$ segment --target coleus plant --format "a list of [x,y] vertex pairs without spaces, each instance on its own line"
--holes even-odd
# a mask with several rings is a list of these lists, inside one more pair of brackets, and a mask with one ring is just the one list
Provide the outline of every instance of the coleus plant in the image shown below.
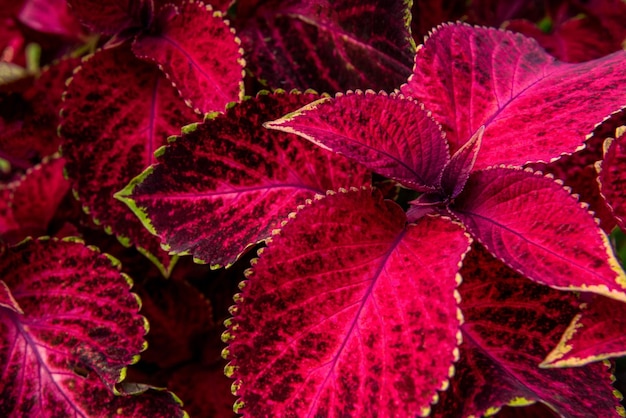
[[[584,149],[587,134],[625,103],[626,53],[620,52],[582,64],[566,64],[554,60],[532,40],[509,32],[459,25],[446,25],[437,29],[417,51],[413,75],[400,90],[391,94],[360,91],[320,98],[296,110],[296,103],[310,101],[311,94],[270,94],[248,99],[183,130],[183,134],[156,152],[158,161],[117,194],[173,254],[193,254],[197,260],[219,266],[232,264],[247,248],[262,240],[267,243],[243,281],[224,338],[229,344],[223,355],[231,361],[225,372],[235,379],[236,409],[254,416],[282,415],[323,416],[365,415],[369,413],[427,415],[448,386],[464,389],[462,381],[450,380],[465,337],[461,379],[490,379],[478,369],[485,357],[508,378],[506,388],[495,385],[470,397],[467,415],[482,415],[506,405],[541,401],[563,416],[623,413],[611,390],[609,377],[599,364],[588,366],[582,374],[537,369],[575,314],[576,297],[552,289],[541,294],[545,301],[491,320],[490,329],[470,315],[464,325],[461,280],[489,283],[493,292],[467,286],[468,312],[482,299],[504,313],[510,292],[499,283],[514,280],[531,293],[532,281],[555,289],[597,294],[621,304],[626,301],[626,277],[605,234],[587,208],[558,181],[524,166],[551,161]],[[393,180],[412,192],[407,211],[366,184],[368,170]],[[574,390],[584,379],[605,378],[599,397],[576,403]],[[502,333],[504,346],[526,351],[514,360],[500,354],[495,342]],[[462,400],[443,401],[439,413],[452,414]],[[559,391],[548,390],[538,383],[558,379],[566,382]],[[529,319],[527,334],[515,336],[515,324]],[[317,149],[289,134],[296,134],[321,147]],[[465,257],[479,267],[462,269]],[[528,310],[544,310],[541,315],[528,319]],[[281,111],[296,111],[273,121]]]
[[[562,206],[586,227],[591,219],[560,186],[544,176],[524,174],[523,167],[554,172],[578,164],[584,137],[607,115],[622,105],[620,56],[577,67],[554,63],[529,41],[496,32],[464,29],[446,39],[441,29],[419,50],[422,72],[394,94],[350,93],[333,99],[313,93],[265,93],[242,101],[238,41],[223,18],[231,2],[212,2],[215,13],[198,1],[126,1],[111,3],[69,1],[81,21],[101,36],[102,49],[83,61],[68,86],[63,107],[63,158],[40,158],[55,151],[60,139],[44,133],[56,122],[58,96],[44,86],[53,81],[55,92],[74,66],[69,60],[38,78],[44,101],[31,97],[35,118],[12,124],[11,142],[21,154],[9,153],[6,159],[19,175],[0,191],[8,204],[0,206],[1,237],[12,244],[28,234],[84,235],[87,241],[121,257],[127,272],[140,279],[136,290],[147,303],[142,313],[151,319],[153,350],[144,357],[171,376],[162,381],[182,396],[212,388],[213,368],[188,362],[202,328],[213,327],[211,305],[176,277],[191,277],[183,259],[160,297],[155,295],[152,269],[141,259],[86,231],[64,208],[60,198],[69,185],[59,174],[63,165],[83,205],[112,232],[157,257],[166,276],[173,268],[153,239],[112,196],[148,164],[152,166],[118,194],[173,255],[190,253],[213,266],[230,266],[259,241],[269,245],[247,273],[224,339],[229,341],[227,374],[236,378],[237,408],[249,415],[277,415],[300,407],[326,415],[411,414],[430,411],[435,416],[491,415],[507,404],[522,405],[538,401],[550,408],[535,407],[526,414],[609,416],[622,412],[611,388],[611,371],[599,362],[574,369],[560,368],[622,355],[625,350],[610,316],[623,310],[620,270],[597,226],[562,231],[549,215],[518,233],[520,238],[539,237],[542,245],[552,244],[550,226],[575,238],[555,248],[567,259],[572,249],[584,250],[590,266],[572,265],[592,277],[536,279],[550,269],[529,269],[527,258],[512,266],[514,255],[541,254],[513,246],[507,260],[479,242],[486,226],[460,217],[469,204],[475,216],[490,193],[505,200],[487,208],[492,220],[515,204]],[[1,360],[26,365],[22,375],[11,372],[1,386],[0,410],[29,414],[59,405],[66,414],[181,416],[178,401],[167,392],[149,390],[140,396],[114,397],[143,391],[149,387],[121,382],[126,365],[135,361],[146,331],[117,262],[74,239],[29,241],[2,250],[3,286],[0,307],[4,334],[25,349]],[[262,76],[261,84],[338,91],[354,88],[392,89],[407,79],[413,48],[407,30],[409,4],[383,1],[357,2],[346,0],[329,6],[324,2],[237,2],[228,12],[243,41],[250,78]],[[199,79],[184,69],[207,58],[204,52],[217,58],[216,78],[237,94],[224,113],[210,113],[203,123],[190,125],[166,147],[151,155],[180,124],[194,121],[192,94],[219,98],[214,88],[196,89]],[[342,115],[334,128],[370,127],[368,120],[383,122],[372,126],[370,151],[333,145],[334,138],[290,124],[323,121],[326,113]],[[498,141],[503,116],[514,123],[525,99],[537,105],[545,98],[543,110],[527,113],[515,141]],[[99,303],[118,307],[115,322],[132,319],[137,327],[128,336],[114,330],[107,340],[99,309]],[[509,80],[513,91],[503,109],[486,106],[489,89],[470,89],[461,83],[475,68],[472,88],[493,82],[497,99]],[[398,158],[388,143],[401,145],[409,170],[376,161],[379,148]],[[81,303],[60,303],[58,286],[84,292],[92,281],[98,285]],[[604,188],[620,169],[608,151],[600,177]],[[532,144],[533,134],[543,135],[544,154],[509,147],[517,143]],[[32,371],[41,371],[39,399],[20,378]],[[516,178],[508,195],[478,185]],[[262,125],[304,106],[295,116],[269,125],[289,132],[265,129]],[[374,182],[381,191],[370,189],[370,170],[396,180]],[[411,128],[419,141],[399,141],[392,135]],[[449,77],[437,91],[438,76],[427,75],[428,64]],[[196,38],[209,27],[215,37],[209,47]],[[520,211],[520,223],[537,220],[538,213]],[[512,77],[507,56],[522,58]],[[547,63],[535,79],[527,79],[543,58]],[[599,126],[584,146],[597,147]],[[614,221],[610,213],[601,217],[606,231]],[[16,386],[28,395],[14,403]],[[532,131],[542,121],[552,132]],[[318,391],[318,401],[307,403],[307,394]],[[293,130],[330,151],[292,135]],[[65,320],[79,309],[82,321]],[[581,112],[568,99],[585,101]],[[583,246],[576,246],[579,237],[593,237]],[[236,277],[238,267],[218,273]],[[101,273],[108,283],[98,282],[91,273]],[[432,91],[418,91],[420,78]],[[572,97],[575,82],[586,87]],[[225,101],[212,108],[195,109],[222,111]],[[482,72],[491,60],[494,72]],[[614,209],[617,201],[603,191]],[[78,330],[74,340],[61,337]],[[57,219],[69,221],[60,231]],[[189,308],[177,310],[175,300]],[[34,147],[25,150],[23,137]],[[31,15],[31,24],[44,17]],[[388,189],[396,181],[404,187]]]

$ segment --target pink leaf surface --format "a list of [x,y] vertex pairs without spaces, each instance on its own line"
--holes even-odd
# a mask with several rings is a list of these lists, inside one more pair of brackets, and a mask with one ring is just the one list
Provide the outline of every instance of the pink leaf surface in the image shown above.
[[224,109],[227,103],[241,100],[243,96],[243,52],[233,31],[222,17],[222,12],[214,12],[212,8],[199,1],[190,0],[182,3],[170,17],[164,21],[156,31],[143,34],[137,37],[131,48],[138,57],[157,63],[188,103],[197,111],[206,112]]
[[422,191],[430,191],[439,185],[441,172],[450,158],[447,143],[440,127],[423,107],[415,101],[399,96],[357,91],[346,95],[338,95],[335,99],[325,98],[310,104],[278,120],[268,123],[266,127],[297,134],[322,147],[345,156],[384,176],[395,179],[412,188]]
[[594,61],[577,64],[567,64],[555,61],[534,41],[521,35],[494,29],[481,28],[458,24],[441,26],[418,51],[413,74],[401,92],[424,103],[447,133],[452,153],[460,148],[482,125],[486,127],[480,152],[476,162],[476,170],[495,164],[521,165],[527,162],[547,161],[580,148],[595,125],[626,102],[626,90],[615,87],[626,83],[626,52],[621,51]]
[[70,39],[80,39],[82,33],[82,29],[77,19],[69,10],[68,5],[66,0],[26,0],[20,12],[18,18],[23,23],[35,30],[46,33],[60,35]]
[[240,401],[234,406],[253,416],[365,416],[376,410],[381,415],[426,415],[437,398],[437,391],[445,388],[455,360],[460,318],[455,293],[459,264],[469,245],[469,238],[458,225],[443,218],[424,218],[418,224],[408,225],[402,209],[393,202],[383,200],[378,192],[363,189],[331,195],[315,201],[301,210],[271,241],[248,273],[242,294],[236,297],[235,315],[223,337],[229,341],[227,373],[236,379],[235,388]]
[[541,369],[538,365],[558,341],[570,321],[577,313],[578,299],[573,293],[559,291],[531,282],[490,255],[483,247],[475,244],[464,261],[461,271],[463,282],[459,289],[465,322],[462,327],[463,337],[460,360],[449,390],[442,394],[440,403],[434,408],[433,417],[482,416],[488,411],[510,404],[518,405],[535,401],[545,403],[562,417],[577,417],[618,416],[619,402],[613,391],[610,372],[605,365],[599,363],[581,368],[561,369]]
[[257,0],[237,1],[237,15],[235,25],[246,53],[246,60],[255,76],[266,81],[271,88],[300,89],[312,88],[322,92],[334,92],[360,88],[392,90],[404,82],[410,74],[411,61],[414,48],[410,38],[407,2],[402,0],[342,0],[338,1],[318,0],[261,1]]
[[74,75],[66,93],[60,131],[64,139],[63,154],[67,162],[66,171],[83,204],[94,218],[112,233],[124,237],[127,244],[138,245],[158,258],[164,269],[168,270],[169,258],[159,247],[158,240],[147,231],[125,205],[113,198],[113,194],[125,187],[131,179],[155,161],[154,151],[165,143],[169,135],[179,132],[181,126],[197,119],[196,115],[186,107],[170,84],[157,68],[139,60],[124,46],[99,51],[83,64],[82,68]]
[[599,170],[599,174],[600,190],[606,201],[616,218],[619,225],[622,230],[626,230],[626,129],[623,128],[619,130],[622,133],[617,138],[606,143],[606,149],[602,163],[598,166]]
[[230,265],[249,246],[267,238],[286,216],[305,200],[330,189],[369,184],[370,178],[366,170],[340,156],[323,150],[293,135],[268,130],[262,127],[264,122],[274,119],[319,97],[312,94],[278,94],[260,95],[228,109],[226,113],[186,129],[186,133],[162,151],[158,164],[150,167],[116,196],[127,203],[152,232],[159,235],[170,251],[176,253],[191,253],[198,259],[213,265]]
[[557,182],[538,173],[515,168],[497,167],[472,173],[464,191],[450,208],[452,212],[489,251],[508,265],[534,281],[559,289],[588,291],[625,301],[626,276],[615,256],[606,235],[599,227],[590,213]]
[[626,324],[626,304],[618,301],[600,296],[595,296],[590,301],[582,305],[583,311],[574,318],[558,344],[545,359],[542,364],[543,367],[567,367],[578,366],[605,359],[619,357],[626,355],[626,337],[623,331]]
[[119,262],[97,252],[78,241],[66,240],[29,240],[6,251],[0,258],[0,275],[24,313],[20,315],[4,310],[0,312],[0,368],[3,372],[0,382],[0,409],[3,415],[10,416],[12,411],[20,411],[27,415],[42,415],[55,411],[57,415],[79,415],[79,407],[73,399],[80,387],[73,384],[83,376],[93,373],[110,389],[123,378],[126,366],[137,361],[137,354],[145,348],[144,335],[148,327],[145,319],[137,313],[140,305],[136,296],[129,291],[132,281],[119,271]]

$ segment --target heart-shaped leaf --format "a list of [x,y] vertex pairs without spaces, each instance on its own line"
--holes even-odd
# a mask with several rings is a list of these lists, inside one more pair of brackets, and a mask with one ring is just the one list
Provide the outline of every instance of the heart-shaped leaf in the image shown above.
[[369,184],[370,178],[366,170],[340,156],[330,153],[294,136],[265,129],[262,124],[320,97],[312,94],[291,94],[278,93],[260,95],[228,109],[226,114],[207,119],[204,123],[189,127],[181,137],[160,152],[160,163],[149,168],[129,184],[117,197],[127,203],[154,234],[158,234],[172,253],[191,253],[198,259],[216,266],[229,265],[249,246],[267,238],[287,215],[307,199],[331,189]]
[[231,361],[226,371],[235,379],[236,394],[241,398],[235,406],[254,416],[364,416],[375,410],[382,415],[426,415],[437,398],[437,391],[445,389],[456,356],[460,319],[455,294],[459,264],[469,245],[469,238],[459,225],[440,217],[425,217],[417,224],[407,226],[405,214],[396,203],[383,200],[378,192],[362,189],[330,195],[303,208],[271,241],[248,274],[224,339],[231,341],[226,354]]
[[496,164],[521,165],[528,162],[548,161],[566,153],[572,153],[583,145],[586,135],[608,115],[622,107],[626,100],[626,89],[615,88],[626,83],[626,51],[621,51],[594,61],[577,64],[567,64],[555,61],[535,41],[518,34],[492,29],[456,24],[439,27],[418,51],[412,76],[401,92],[424,103],[448,135],[452,152],[456,151],[472,137],[481,126],[486,125],[481,148],[476,163],[476,170]]
[[415,101],[399,96],[357,91],[346,95],[338,95],[335,99],[325,98],[310,104],[278,120],[268,123],[266,127],[297,134],[322,147],[345,156],[384,176],[395,179],[412,188],[422,191],[430,191],[439,185],[441,172],[450,158],[447,143],[440,127],[423,107]]
[[605,151],[602,163],[598,166],[600,187],[601,192],[616,218],[619,225],[622,230],[626,230],[626,183],[625,179],[626,173],[626,128],[620,128],[616,139],[605,142]]
[[94,218],[104,226],[106,230],[124,238],[125,243],[139,246],[157,258],[166,274],[169,270],[170,258],[161,250],[157,239],[150,235],[125,205],[113,198],[113,194],[125,187],[131,179],[140,173],[155,160],[154,151],[165,143],[169,135],[179,132],[181,126],[198,118],[183,102],[167,80],[157,68],[137,59],[126,45],[118,47],[99,51],[90,58],[74,76],[66,92],[60,131],[65,140],[63,154],[67,162],[66,171],[83,204]]
[[592,300],[582,305],[583,311],[574,318],[558,344],[542,363],[542,367],[567,367],[578,366],[605,359],[619,357],[626,355],[626,337],[623,331],[626,321],[626,304],[607,298],[595,294]]
[[334,92],[360,88],[394,90],[409,77],[414,46],[409,32],[408,3],[403,0],[340,0],[336,1],[320,0],[261,1],[257,0],[237,1],[237,15],[235,25],[246,53],[246,60],[255,76],[266,81],[271,88],[304,89],[311,88],[324,92]]
[[619,400],[615,395],[610,374],[606,366],[600,363],[584,367],[568,369],[541,369],[538,365],[557,342],[578,310],[578,299],[573,293],[559,291],[533,283],[495,259],[481,245],[474,245],[464,261],[461,271],[463,282],[459,289],[465,322],[462,327],[463,337],[460,360],[449,390],[441,395],[441,401],[434,409],[434,417],[481,416],[508,404],[522,405],[538,401],[547,405],[562,417],[601,416],[618,416]]
[[132,50],[138,57],[157,63],[190,106],[200,112],[222,111],[227,103],[241,100],[243,96],[243,52],[239,45],[239,41],[220,12],[214,11],[210,6],[206,6],[200,1],[189,0],[174,9],[172,5],[166,6],[162,13],[169,13],[169,18],[162,18],[162,22],[156,30],[139,35],[132,45]]
[[[4,371],[0,383],[0,408],[4,415],[11,416],[13,411],[21,411],[25,416],[48,415],[53,411],[58,415],[81,415],[81,391],[89,392],[89,385],[83,382],[84,377],[93,375],[95,382],[106,385],[101,387],[107,392],[124,378],[126,366],[137,361],[139,352],[145,348],[144,334],[147,330],[147,321],[137,312],[140,305],[137,297],[129,291],[131,280],[119,271],[120,263],[77,241],[30,240],[7,250],[0,257],[0,275],[23,314],[13,310],[0,309],[0,369]],[[101,411],[109,406],[101,403],[99,407]]]
[[607,236],[599,227],[590,213],[556,181],[539,173],[517,168],[496,167],[472,173],[464,190],[451,207],[452,212],[489,251],[508,265],[536,282],[560,289],[589,291],[617,299],[626,301],[626,276],[615,257]]

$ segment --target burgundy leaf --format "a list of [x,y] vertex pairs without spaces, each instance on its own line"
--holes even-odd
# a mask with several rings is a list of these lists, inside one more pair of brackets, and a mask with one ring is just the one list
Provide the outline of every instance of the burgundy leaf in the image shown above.
[[156,33],[150,32],[138,36],[132,46],[133,51],[138,57],[157,63],[190,106],[200,112],[222,111],[227,103],[241,100],[243,96],[243,52],[239,45],[239,41],[220,12],[214,12],[210,6],[205,6],[201,1],[187,0],[157,28]]
[[[476,1],[469,3],[465,0],[415,0],[412,2],[411,17],[411,29],[412,35],[416,43],[420,44],[433,28],[444,22],[458,21],[464,17],[467,13],[468,5],[473,5]],[[498,4],[505,4],[501,2]]]
[[137,361],[139,352],[145,348],[144,335],[147,330],[147,321],[137,313],[140,305],[137,297],[129,291],[131,280],[119,271],[119,262],[96,251],[75,240],[30,240],[6,251],[0,258],[0,275],[24,313],[20,315],[5,310],[0,313],[0,368],[4,370],[0,385],[0,412],[9,417],[12,411],[21,411],[25,415],[41,415],[56,411],[56,415],[74,415],[79,407],[73,399],[80,387],[73,385],[79,378],[93,372],[109,389],[124,378],[126,366]]
[[142,391],[136,394],[121,396],[115,396],[97,377],[90,374],[86,379],[78,376],[72,376],[67,378],[64,386],[70,388],[66,394],[68,403],[72,403],[71,408],[45,409],[45,415],[52,415],[56,412],[60,416],[67,416],[72,413],[78,416],[98,417],[102,416],[118,418],[137,417],[166,418],[188,418],[182,407],[182,403],[176,395],[163,389],[141,385]]
[[150,332],[146,337],[148,345],[155,350],[148,349],[142,357],[142,360],[155,364],[164,369],[191,359],[196,349],[198,338],[214,326],[211,305],[199,292],[185,281],[180,279],[166,279],[161,276],[150,279],[137,287],[136,291],[142,301],[142,312],[148,319],[151,325]]
[[74,76],[66,93],[60,132],[64,138],[63,154],[67,161],[66,171],[83,204],[97,221],[114,234],[125,237],[124,241],[129,244],[137,245],[158,258],[165,271],[169,270],[169,256],[159,249],[158,240],[151,236],[125,205],[113,198],[113,194],[125,187],[130,180],[154,161],[154,151],[165,143],[169,135],[179,132],[179,127],[196,119],[196,115],[186,107],[170,84],[157,68],[139,60],[124,46],[100,51],[91,57]]
[[558,344],[542,363],[542,367],[567,367],[578,366],[609,358],[626,356],[626,337],[623,331],[626,324],[626,304],[604,297],[595,295],[591,301],[582,305],[583,311],[574,318]]
[[[560,418],[559,415],[543,403],[538,402],[526,404],[524,399],[514,400],[514,406],[508,405],[498,409],[497,416],[499,418],[526,418],[530,417],[535,418]],[[520,404],[515,403],[516,401]]]
[[235,315],[224,338],[230,342],[226,355],[231,361],[226,370],[235,380],[236,395],[241,398],[234,407],[252,416],[365,416],[375,410],[382,415],[426,415],[437,398],[437,391],[445,389],[455,359],[460,318],[455,297],[456,277],[460,261],[468,248],[469,238],[460,227],[447,219],[430,217],[408,227],[402,209],[392,201],[383,201],[379,193],[361,189],[328,196],[305,207],[271,241],[249,273],[235,309]]
[[142,22],[142,11],[147,12],[153,0],[109,0],[105,1],[91,0],[67,0],[67,1],[73,12],[82,23],[93,31],[108,35],[115,35],[124,30],[133,28],[138,29],[144,26],[146,22]]
[[463,189],[468,179],[476,161],[481,144],[482,137],[484,132],[484,127],[481,127],[467,143],[460,148],[451,158],[444,168],[441,177],[441,187],[446,196],[453,198],[457,197]]
[[311,88],[325,92],[333,92],[359,88],[392,90],[404,82],[409,75],[414,47],[410,38],[407,2],[402,0],[369,0],[365,3],[358,0],[331,1],[327,0],[300,0],[278,1],[243,0],[237,2],[237,16],[235,24],[246,54],[246,60],[255,76],[266,81],[272,88],[301,89]]
[[589,291],[625,301],[626,276],[619,265],[606,235],[599,227],[590,213],[557,182],[538,173],[515,168],[497,167],[472,173],[464,190],[451,207],[452,212],[489,251],[515,270],[536,282],[560,289]]
[[59,122],[58,115],[66,79],[70,77],[74,68],[80,63],[80,59],[63,59],[53,65],[47,67],[21,97],[22,103],[11,106],[8,110],[18,113],[19,123],[17,129],[8,129],[8,126],[2,127],[0,121],[0,128],[6,129],[6,134],[0,135],[0,157],[6,159],[13,170],[23,171],[36,163],[40,162],[42,158],[57,152],[61,141],[57,134],[57,129]]
[[495,259],[481,245],[474,245],[464,261],[461,271],[463,282],[459,289],[465,322],[462,327],[463,337],[460,360],[449,390],[442,394],[440,403],[434,408],[434,417],[481,416],[508,404],[522,405],[538,401],[557,411],[560,417],[575,417],[618,416],[619,400],[614,396],[609,370],[601,364],[569,369],[542,369],[537,366],[558,340],[577,311],[578,301],[576,295],[570,292],[563,292],[533,283]]
[[230,265],[249,246],[267,238],[286,216],[306,199],[330,189],[369,184],[369,175],[366,170],[340,156],[330,153],[294,136],[264,129],[262,123],[274,119],[319,97],[312,94],[263,94],[228,109],[226,114],[207,119],[204,123],[189,127],[183,135],[161,152],[160,163],[149,168],[116,196],[127,203],[154,234],[158,234],[172,253],[191,253],[198,259],[217,266]]
[[233,412],[233,402],[234,398],[231,392],[231,381],[224,374],[224,369],[223,365],[210,366],[194,364],[189,364],[176,370],[171,374],[167,387],[174,391],[184,402],[185,410],[193,417],[235,418],[239,416]]
[[540,23],[541,28],[527,20],[516,19],[506,23],[506,29],[519,32],[534,38],[551,54],[564,62],[581,62],[601,57],[622,49],[622,43],[626,36],[626,27],[623,23],[626,18],[626,4],[620,0],[596,0],[588,2],[576,1],[552,2],[552,8]]
[[548,161],[566,153],[572,153],[583,145],[586,135],[610,113],[619,109],[626,101],[626,90],[615,87],[626,83],[626,52],[621,51],[594,61],[578,64],[568,64],[557,62],[532,40],[521,35],[494,29],[472,27],[460,24],[443,26],[434,32],[417,53],[414,72],[402,92],[424,103],[447,133],[452,152],[458,150],[482,125],[486,127],[476,165],[476,170],[500,163],[518,165],[533,161]]
[[29,235],[36,236],[46,235],[49,225],[57,210],[70,188],[70,184],[63,176],[64,159],[57,157],[45,158],[42,163],[28,170],[23,178],[11,184],[12,193],[9,201],[17,229],[7,236],[7,243],[17,243]]
[[596,218],[600,220],[600,225],[605,232],[609,233],[617,224],[616,218],[600,191],[599,176],[596,168],[597,162],[603,159],[603,143],[609,138],[614,138],[617,126],[626,125],[626,107],[612,114],[594,129],[593,133],[588,138],[585,143],[585,148],[570,155],[566,155],[550,163],[535,163],[528,166],[534,170],[549,174],[560,180],[576,194],[580,195],[580,200],[589,204],[589,210],[593,212]]
[[20,306],[11,293],[11,292],[6,283],[2,280],[0,280],[0,308],[3,308],[11,310],[16,313],[23,315],[24,313]]
[[622,230],[626,230],[626,183],[625,179],[626,173],[626,128],[621,127],[618,131],[616,140],[610,140],[606,143],[606,148],[603,161],[599,166],[599,174],[600,190],[606,201],[610,207],[617,220],[618,224]]
[[441,172],[450,158],[447,143],[440,127],[423,107],[415,101],[399,96],[357,91],[346,95],[338,94],[335,99],[325,98],[317,101],[266,125],[266,127],[297,134],[326,149],[346,156],[373,171],[387,177],[395,179],[412,188],[422,191],[430,191],[439,185]]
[[0,251],[4,243],[13,243],[14,241],[10,236],[14,233],[11,231],[19,231],[19,226],[14,217],[14,213],[11,205],[10,204],[11,196],[13,192],[12,188],[0,184]]

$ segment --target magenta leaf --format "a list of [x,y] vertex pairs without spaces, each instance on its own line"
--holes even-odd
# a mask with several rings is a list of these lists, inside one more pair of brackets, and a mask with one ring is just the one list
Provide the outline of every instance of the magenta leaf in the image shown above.
[[590,213],[559,183],[538,173],[517,168],[497,167],[473,172],[464,190],[450,207],[451,211],[489,251],[512,268],[534,281],[559,289],[590,291],[626,302],[626,277],[615,256],[606,235],[599,227]]
[[369,184],[370,178],[366,170],[340,156],[330,153],[292,135],[268,130],[262,127],[264,122],[274,119],[319,97],[313,94],[261,94],[228,109],[226,114],[207,119],[204,123],[190,126],[181,137],[160,152],[159,164],[150,167],[116,196],[128,204],[151,232],[159,235],[171,253],[191,253],[198,259],[216,266],[231,265],[248,246],[267,238],[287,215],[307,199],[331,189]]
[[447,143],[439,125],[431,118],[429,113],[417,102],[400,96],[357,91],[346,95],[338,94],[335,99],[325,98],[317,101],[266,125],[266,127],[297,134],[322,147],[345,156],[384,176],[395,179],[412,188],[421,191],[431,191],[439,185],[441,172],[450,158]]
[[231,342],[225,355],[231,361],[226,370],[236,381],[234,385],[240,399],[234,406],[252,416],[364,416],[374,411],[386,416],[427,414],[439,391],[445,389],[455,360],[460,318],[455,297],[456,279],[460,261],[469,247],[469,238],[460,226],[442,217],[428,217],[408,226],[402,209],[393,202],[383,200],[380,194],[367,189],[353,190],[316,200],[301,210],[271,241],[248,273],[232,319],[223,338]]
[[478,128],[478,130],[467,143],[462,146],[451,158],[444,168],[441,177],[441,187],[446,196],[453,198],[457,197],[463,189],[468,179],[476,161],[481,144],[482,137],[484,132],[484,127]]
[[70,39],[79,39],[83,35],[81,27],[75,16],[70,13],[68,9],[68,5],[66,0],[28,0],[23,2],[24,3],[19,13],[18,19],[27,26],[40,32],[48,33],[63,36]]
[[606,366],[600,363],[578,368],[562,369],[542,369],[538,365],[558,341],[570,321],[577,313],[578,299],[573,293],[559,291],[531,282],[493,257],[480,245],[474,245],[464,261],[461,271],[463,282],[459,288],[465,322],[462,327],[463,337],[460,360],[449,390],[441,395],[440,403],[434,408],[433,417],[482,416],[507,404],[519,406],[534,402],[540,402],[547,405],[562,417],[601,416],[618,416],[619,402],[611,385],[611,375]]
[[423,102],[447,133],[452,152],[456,152],[483,124],[485,128],[481,149],[476,162],[476,170],[495,164],[521,165],[527,162],[548,161],[566,153],[572,153],[583,145],[586,136],[598,122],[621,107],[626,101],[626,90],[615,87],[626,83],[626,52],[621,51],[594,61],[577,64],[567,64],[555,61],[535,41],[517,34],[503,31],[458,24],[439,27],[418,51],[413,74],[401,92]]
[[546,358],[541,365],[545,367],[567,367],[578,366],[609,358],[621,357],[626,355],[626,337],[623,331],[626,320],[626,304],[612,299],[594,295],[592,300],[582,305],[583,310],[574,318],[558,344]]
[[392,90],[400,86],[409,77],[414,45],[410,37],[407,2],[402,0],[344,0],[329,2],[325,0],[313,0],[269,1],[247,0],[237,2],[237,15],[235,25],[246,53],[246,60],[255,76],[266,81],[272,88],[301,89],[311,88],[324,92],[333,92],[361,88]]
[[184,104],[170,84],[157,68],[137,59],[125,45],[116,48],[101,50],[91,57],[74,76],[66,93],[60,131],[64,139],[63,154],[67,162],[66,171],[82,203],[93,217],[109,231],[124,238],[125,243],[139,246],[159,260],[166,274],[169,269],[169,258],[159,247],[158,240],[151,236],[125,205],[113,198],[113,194],[125,187],[131,179],[155,161],[154,151],[166,142],[167,136],[179,132],[181,126],[194,120],[198,117]]
[[[241,100],[243,96],[243,70],[244,62],[238,40],[226,21],[222,17],[222,13],[218,12],[198,1],[190,0],[182,3],[168,19],[162,19],[163,23],[155,30],[138,36],[132,46],[132,50],[138,57],[157,63],[184,98],[197,111],[206,112],[223,109],[227,103]],[[171,7],[166,7],[163,13],[170,12]]]
[[18,315],[6,310],[0,311],[0,369],[4,370],[0,385],[0,409],[6,412],[21,410],[26,415],[40,415],[55,411],[60,415],[73,415],[78,407],[73,399],[80,387],[73,384],[82,376],[94,374],[110,389],[124,378],[126,366],[137,361],[139,352],[145,349],[144,335],[147,330],[147,321],[137,313],[140,306],[138,298],[128,290],[132,283],[128,277],[119,271],[119,262],[94,250],[78,241],[69,239],[61,241],[53,240],[29,240],[6,251],[0,258],[0,275],[24,314]]
[[599,174],[600,190],[606,201],[613,213],[621,229],[626,231],[626,181],[624,181],[626,174],[626,128],[620,128],[616,139],[607,141],[603,160],[599,167]]

